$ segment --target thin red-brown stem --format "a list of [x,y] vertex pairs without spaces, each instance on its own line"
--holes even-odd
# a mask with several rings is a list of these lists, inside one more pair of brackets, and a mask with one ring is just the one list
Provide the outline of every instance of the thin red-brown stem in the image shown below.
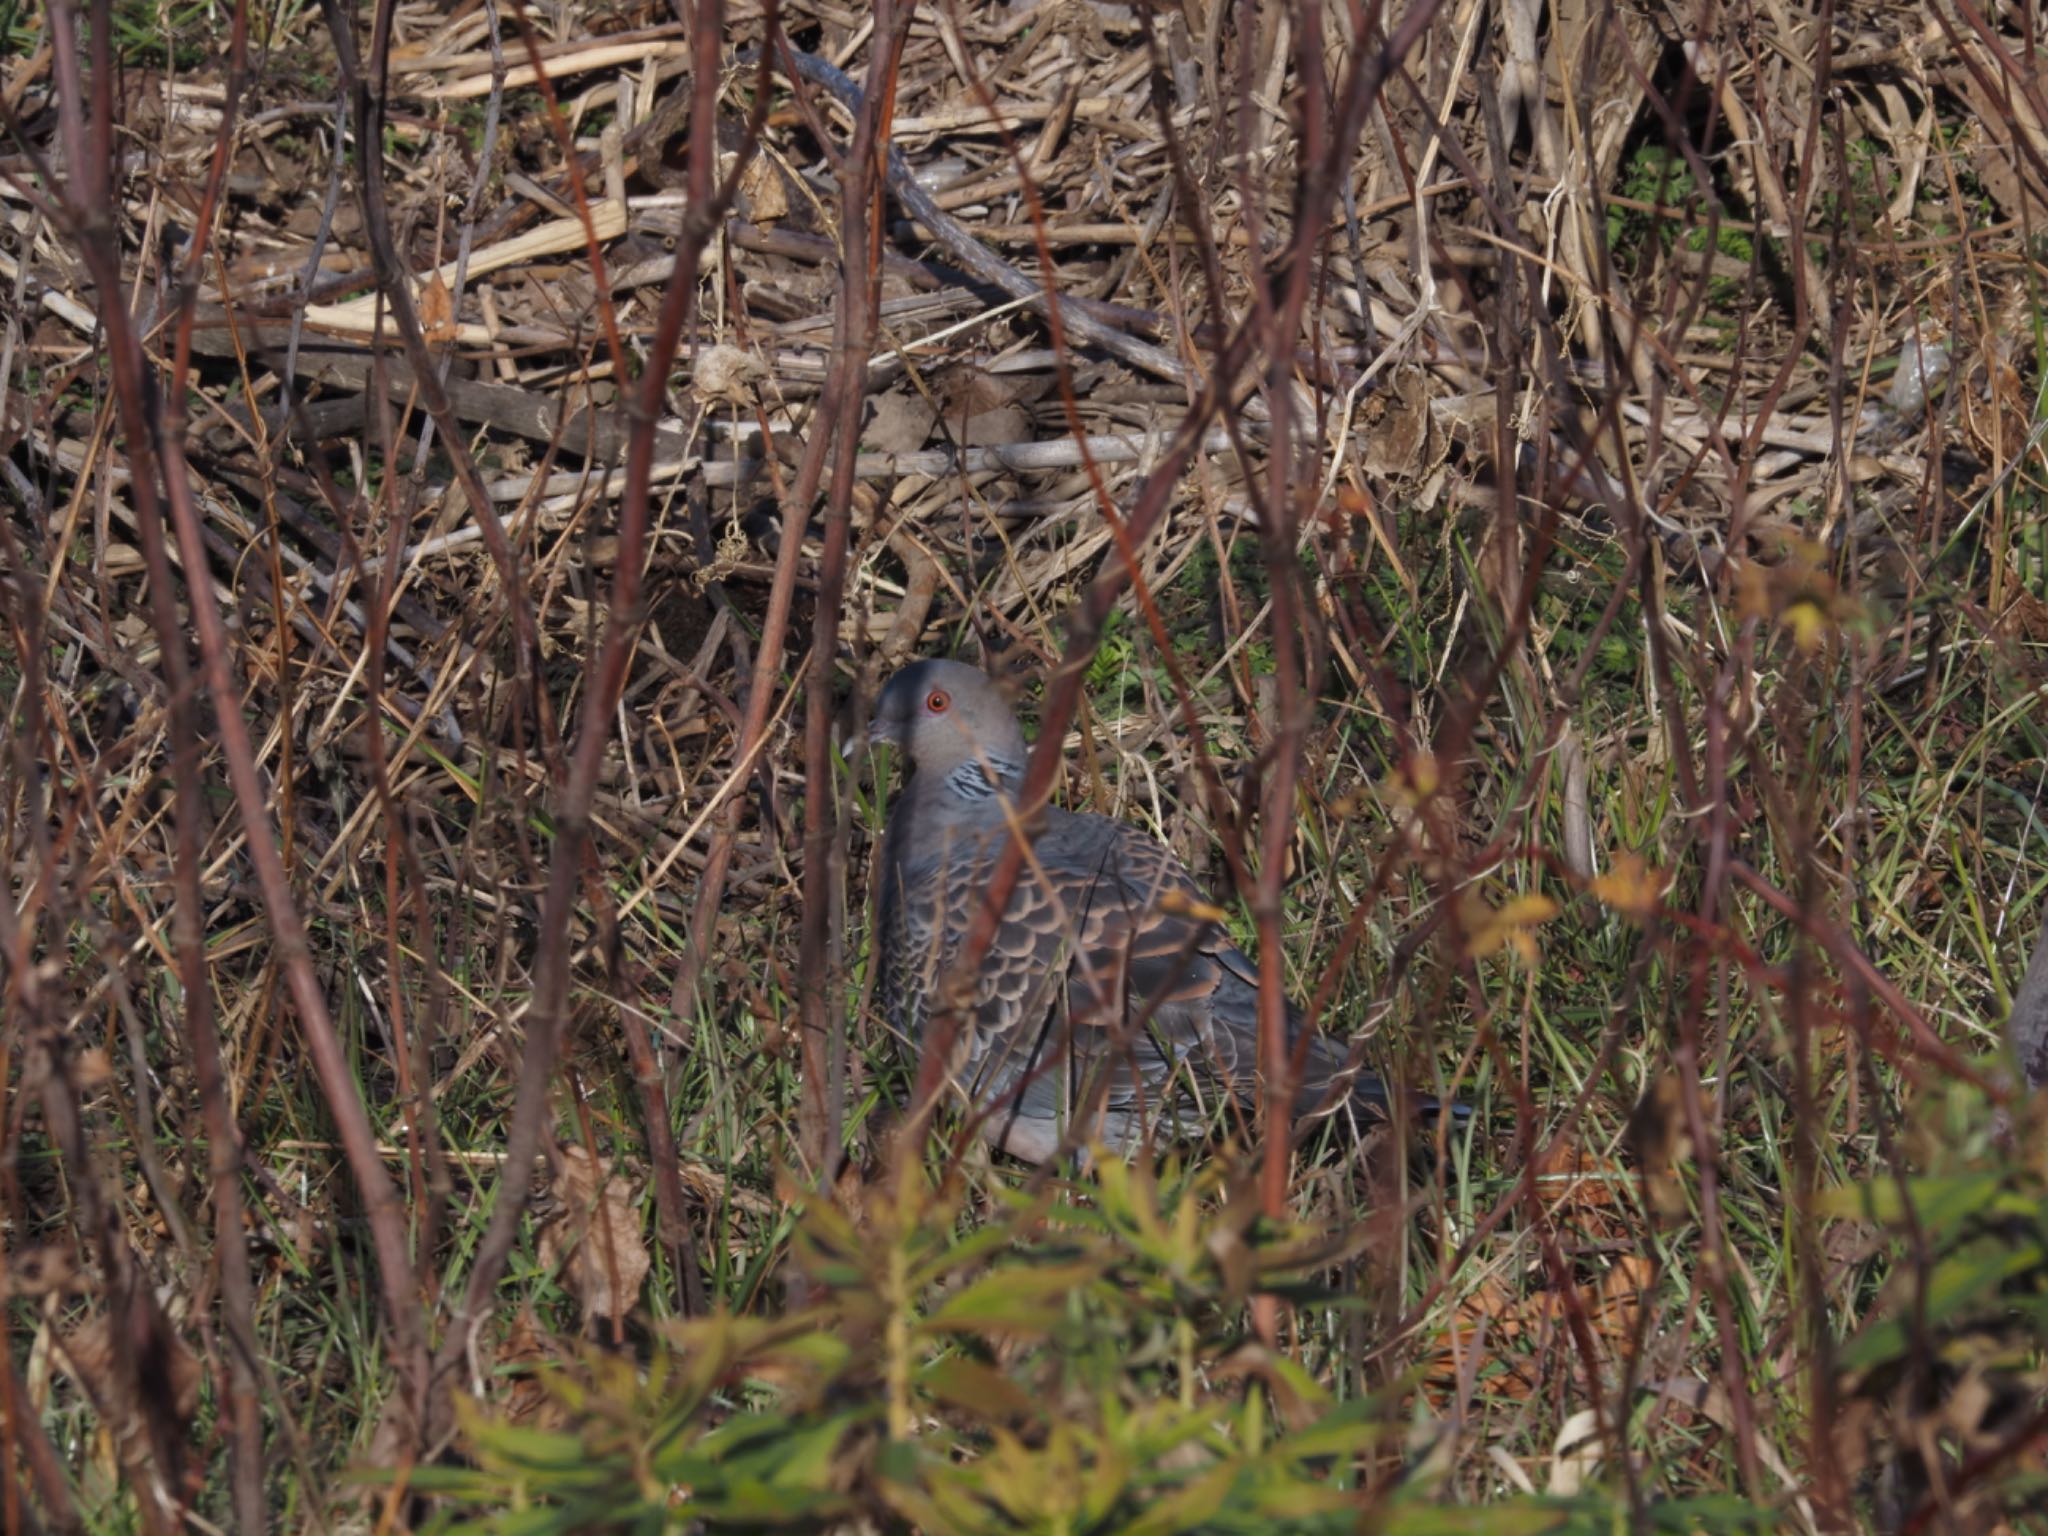
[[[185,660],[188,641],[176,609],[164,527],[167,511],[188,577],[202,679],[213,695],[221,742],[288,984],[369,1217],[402,1371],[414,1367],[419,1330],[409,1296],[402,1217],[312,970],[228,664],[226,638],[207,583],[206,553],[182,455],[184,385],[196,275],[222,182],[236,94],[231,90],[188,269],[181,286],[175,366],[164,398],[150,393],[140,343],[124,306],[107,155],[90,153],[76,94],[83,78],[76,52],[75,17],[65,6],[51,12],[51,38],[69,107],[59,107],[69,162],[77,174],[62,189],[67,222],[104,302],[107,362],[126,436],[132,500],[151,578],[152,613],[174,712],[188,715],[187,727],[174,731],[173,765],[179,803],[174,922],[186,1003],[186,1025],[208,1130],[223,1273],[223,1300],[234,1350],[230,1380],[234,1496],[238,1522],[248,1531],[262,1530],[260,1418],[256,1406],[252,1282],[245,1243],[239,1181],[239,1141],[230,1114],[200,930],[199,851],[203,793],[190,714],[193,684]],[[91,145],[102,148],[111,138],[111,11],[103,0],[94,13]],[[231,43],[231,82],[239,83],[246,69],[246,14],[238,6]]]
[[[567,1005],[570,918],[590,844],[590,818],[611,721],[640,625],[655,427],[662,410],[669,366],[694,311],[700,252],[722,219],[747,158],[739,156],[727,180],[713,190],[714,136],[707,130],[693,136],[691,183],[711,194],[694,201],[677,244],[675,261],[649,345],[647,366],[630,399],[631,420],[613,585],[602,638],[583,698],[574,749],[555,813],[557,830],[540,920],[544,940],[537,960],[534,993],[506,1150],[506,1163],[460,1305],[433,1366],[437,1389],[463,1360],[485,1316],[510,1254],[544,1128],[549,1091]],[[709,115],[723,11],[717,0],[704,0],[697,25],[697,113]],[[661,1213],[685,1276],[686,1306],[695,1262],[679,1191],[671,1186]],[[650,1146],[666,1178],[674,1160],[665,1101],[657,1092],[649,1116]]]
[[805,733],[805,818],[799,980],[802,1092],[798,1112],[799,1153],[812,1177],[828,1182],[837,1170],[842,1109],[833,1090],[842,1079],[845,1044],[844,990],[831,965],[836,886],[837,777],[831,771],[830,731],[834,716],[833,687],[846,568],[865,369],[878,335],[885,185],[896,76],[915,6],[882,0],[874,10],[875,39],[863,110],[849,154],[837,160],[842,193],[841,276],[833,351],[852,362],[837,379],[840,390],[827,420],[833,446],[807,683]]
[[543,753],[553,762],[558,744],[548,697],[537,685],[538,632],[519,559],[499,518],[450,401],[420,323],[407,270],[392,232],[383,175],[384,86],[395,0],[380,0],[373,18],[369,60],[359,59],[350,19],[335,0],[321,0],[343,80],[352,92],[356,112],[360,198],[365,233],[373,252],[381,290],[415,376],[422,405],[433,420],[505,593],[503,609],[510,619],[514,640],[515,725],[523,724],[527,708],[535,712]]

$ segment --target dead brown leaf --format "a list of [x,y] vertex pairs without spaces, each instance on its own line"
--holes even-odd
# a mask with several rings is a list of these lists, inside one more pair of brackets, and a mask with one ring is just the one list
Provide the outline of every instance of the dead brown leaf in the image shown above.
[[1487,1349],[1507,1368],[1488,1383],[1491,1392],[1515,1398],[1529,1396],[1539,1383],[1531,1367],[1541,1352],[1536,1347],[1570,1325],[1572,1313],[1580,1314],[1608,1359],[1618,1359],[1632,1346],[1654,1270],[1651,1260],[1638,1255],[1621,1255],[1591,1282],[1573,1287],[1569,1294],[1547,1287],[1519,1296],[1505,1280],[1491,1276],[1463,1301],[1428,1369],[1432,1384],[1442,1390],[1455,1390],[1457,1366],[1475,1349]]
[[84,1283],[75,1251],[67,1244],[51,1243],[27,1248],[8,1257],[5,1267],[0,1269],[0,1301],[22,1298],[39,1298],[50,1295],[69,1296],[83,1293]]
[[419,301],[419,317],[429,344],[446,344],[458,338],[452,293],[439,273],[431,274],[421,291]]
[[552,1192],[560,1212],[540,1229],[539,1251],[543,1264],[559,1268],[564,1286],[576,1297],[587,1317],[619,1318],[632,1308],[652,1264],[644,1242],[634,1183],[593,1159],[584,1148],[573,1146],[563,1149],[554,1163]]
[[939,376],[937,392],[941,407],[940,421],[948,436],[960,446],[994,446],[1026,441],[1032,436],[1031,417],[1020,400],[1020,387],[1015,381],[999,378],[975,367],[960,365],[944,370]]
[[1361,410],[1364,424],[1363,466],[1369,473],[1392,480],[1412,480],[1432,466],[1430,404],[1425,371],[1417,367],[1399,368],[1387,387],[1373,394]]
[[511,1424],[542,1430],[555,1430],[567,1423],[567,1411],[561,1396],[546,1389],[540,1370],[558,1362],[561,1357],[558,1349],[550,1348],[551,1337],[539,1328],[530,1309],[522,1309],[498,1352],[499,1380],[509,1379],[509,1389],[497,1406]]
[[782,170],[765,159],[757,158],[750,161],[741,174],[740,192],[751,221],[764,228],[772,227],[776,222],[788,217],[791,207],[787,185]]
[[182,1450],[189,1442],[202,1379],[200,1362],[179,1336],[146,1285],[136,1285],[121,1317],[99,1310],[56,1339],[55,1361],[78,1385],[97,1413],[130,1482],[138,1487],[154,1487],[167,1502],[189,1497],[193,1490],[184,1487]]
[[869,415],[862,433],[862,445],[872,451],[884,453],[904,453],[921,449],[929,437],[937,416],[936,408],[923,396],[904,389],[896,389],[873,397],[869,402]]

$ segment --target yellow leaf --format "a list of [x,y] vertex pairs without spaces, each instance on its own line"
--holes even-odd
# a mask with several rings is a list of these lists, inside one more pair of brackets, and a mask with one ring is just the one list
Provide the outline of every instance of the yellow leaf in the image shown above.
[[1590,887],[1595,898],[1623,916],[1639,923],[1648,921],[1655,913],[1665,885],[1662,875],[1635,852],[1625,851],[1614,855],[1608,870],[1592,879]]
[[1557,916],[1557,902],[1544,895],[1527,895],[1511,898],[1498,909],[1489,908],[1476,890],[1468,890],[1460,899],[1461,916],[1465,919],[1467,932],[1466,953],[1468,959],[1482,959],[1503,948],[1510,948],[1531,967],[1540,959],[1540,949],[1531,930]]
[[1388,784],[1388,795],[1395,804],[1412,809],[1420,805],[1436,793],[1440,786],[1441,778],[1435,757],[1427,752],[1416,752],[1404,758]]
[[1788,604],[1784,616],[1796,645],[1802,653],[1810,655],[1817,649],[1829,627],[1829,616],[1820,603],[1811,597],[1800,597]]
[[1553,919],[1558,914],[1558,905],[1554,899],[1540,894],[1513,897],[1499,909],[1498,917],[1502,921],[1524,928],[1536,926]]

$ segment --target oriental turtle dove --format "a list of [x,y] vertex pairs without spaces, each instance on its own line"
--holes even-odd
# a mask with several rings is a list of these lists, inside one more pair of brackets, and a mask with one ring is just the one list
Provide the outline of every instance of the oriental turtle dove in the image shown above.
[[[992,1146],[1040,1163],[1095,1140],[1126,1153],[1155,1131],[1163,1137],[1203,1126],[1220,1100],[1233,1096],[1248,1109],[1257,1102],[1258,967],[1236,947],[1173,853],[1142,829],[1104,817],[1047,807],[984,958],[963,992],[949,1070]],[[877,919],[881,1003],[900,1040],[918,1043],[941,1012],[936,999],[966,940],[1013,822],[1028,751],[1014,714],[985,674],[965,664],[927,659],[896,673],[879,698],[867,735],[903,749],[916,771],[890,816],[879,856]],[[1368,1074],[1347,1082],[1342,1053],[1311,1035],[1296,1104],[1298,1114],[1348,1098],[1374,1114],[1385,1110],[1385,1086]],[[1290,1039],[1300,1060],[1301,1017],[1290,1007]]]

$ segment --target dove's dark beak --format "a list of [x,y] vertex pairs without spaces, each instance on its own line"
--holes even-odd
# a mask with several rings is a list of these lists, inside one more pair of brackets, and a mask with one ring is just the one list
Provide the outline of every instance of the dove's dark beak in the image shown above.
[[860,742],[863,749],[869,751],[880,745],[887,744],[901,749],[906,746],[911,724],[910,711],[906,706],[902,689],[891,683],[876,700]]
[[901,736],[898,723],[878,708],[861,729],[856,729],[843,745],[845,761],[852,763],[873,755],[876,748],[885,745],[901,747]]

